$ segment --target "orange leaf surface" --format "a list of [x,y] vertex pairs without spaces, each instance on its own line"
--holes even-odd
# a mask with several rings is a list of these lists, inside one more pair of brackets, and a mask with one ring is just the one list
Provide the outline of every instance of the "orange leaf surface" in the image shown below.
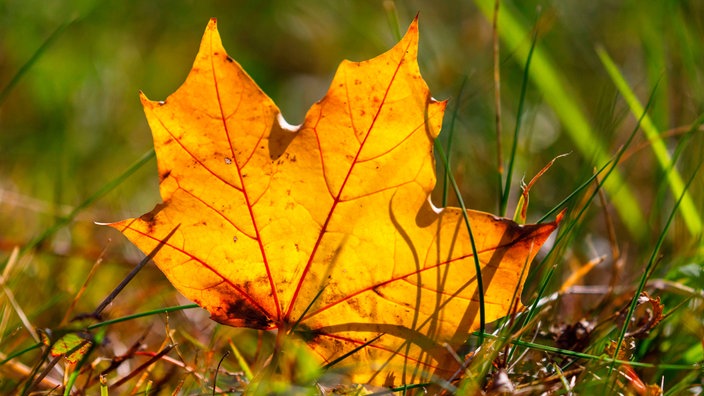
[[[479,309],[474,258],[462,211],[457,208],[436,209],[428,199],[436,181],[432,145],[440,130],[446,103],[433,100],[416,64],[418,32],[415,20],[402,40],[387,53],[360,63],[344,61],[340,66],[324,99],[312,106],[300,128],[285,124],[276,105],[224,50],[213,19],[206,29],[196,61],[184,84],[163,103],[141,99],[154,137],[163,203],[141,217],[112,224],[145,252],[153,250],[178,226],[153,260],[180,292],[210,312],[212,319],[224,324],[299,333],[322,362],[330,362],[374,340],[339,363],[349,368],[355,382],[396,385],[452,376],[460,366],[443,345],[458,347],[479,324]],[[485,213],[467,211],[482,268],[487,320],[494,320],[508,314],[515,290],[522,288],[521,275],[557,223],[521,226]]]

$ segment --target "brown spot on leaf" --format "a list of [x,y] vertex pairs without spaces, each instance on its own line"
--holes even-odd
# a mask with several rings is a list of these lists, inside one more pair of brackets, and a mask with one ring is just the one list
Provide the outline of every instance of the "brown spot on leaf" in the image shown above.
[[156,205],[153,210],[139,217],[141,221],[145,222],[148,228],[148,233],[152,233],[154,228],[156,224],[156,217],[159,212],[168,206],[168,201]]
[[154,223],[156,215],[167,206],[167,202],[164,202],[157,204],[151,211],[141,216],[140,217],[141,220],[148,223]]
[[168,170],[159,176],[160,178],[160,183],[164,181],[164,180],[170,176],[171,172],[171,170]]
[[243,299],[239,299],[229,303],[227,310],[227,314],[228,318],[243,322],[243,325],[250,328],[259,329],[267,329],[272,322],[270,319],[256,308]]

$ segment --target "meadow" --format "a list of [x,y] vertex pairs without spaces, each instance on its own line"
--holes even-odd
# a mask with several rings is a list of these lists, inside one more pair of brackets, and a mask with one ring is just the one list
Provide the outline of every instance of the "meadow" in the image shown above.
[[[517,219],[521,205],[527,205],[527,222],[551,221],[560,210],[567,210],[559,230],[533,264],[521,299],[529,308],[512,319],[487,326],[485,334],[468,335],[469,349],[486,344],[472,359],[462,380],[447,386],[447,392],[538,394],[699,394],[703,391],[704,329],[704,252],[702,238],[704,176],[699,173],[704,155],[704,43],[704,5],[696,1],[502,1],[495,30],[493,0],[442,2],[402,1],[217,1],[127,2],[3,0],[0,4],[0,373],[0,393],[41,394],[188,394],[237,393],[256,378],[272,392],[325,393],[335,386],[301,349],[287,353],[279,371],[264,379],[257,376],[271,352],[272,334],[220,326],[177,292],[154,265],[148,263],[130,275],[145,256],[114,229],[98,224],[137,216],[151,210],[160,200],[152,140],[138,92],[162,101],[182,83],[191,66],[208,19],[216,16],[225,47],[274,101],[290,124],[301,123],[308,108],[324,95],[339,61],[368,59],[392,47],[417,13],[420,21],[419,67],[435,98],[449,101],[436,153],[446,153],[447,164],[437,156],[438,184],[432,198],[439,206],[457,206],[460,201],[452,188],[453,180],[466,207]],[[521,186],[559,156],[531,188],[529,201],[521,200]],[[112,293],[125,278],[131,280],[116,294]]]

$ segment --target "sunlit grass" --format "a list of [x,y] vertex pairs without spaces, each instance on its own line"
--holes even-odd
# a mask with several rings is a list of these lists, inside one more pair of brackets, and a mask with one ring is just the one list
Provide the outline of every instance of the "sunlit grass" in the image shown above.
[[[582,110],[583,106],[579,101],[579,96],[575,95],[568,80],[556,68],[545,49],[539,45],[532,53],[531,71],[530,75],[533,82],[543,93],[545,101],[549,103],[560,119],[563,127],[575,143],[575,147],[585,158],[592,159],[597,166],[601,166],[610,160],[603,138],[595,131]],[[632,193],[629,185],[620,173],[616,171],[604,186],[610,193],[612,201],[619,214],[620,218],[631,234],[641,239],[646,228],[643,210]],[[509,6],[504,6],[499,17],[501,38],[519,63],[524,64],[531,50],[530,40],[532,28],[520,19]],[[493,9],[494,0],[474,0],[488,19]]]
[[[682,218],[691,234],[696,237],[702,234],[702,219],[689,192],[685,190],[684,182],[671,157],[660,133],[649,116],[645,114],[640,124],[664,174],[674,198],[680,197],[681,203],[678,207],[681,212]],[[597,48],[597,52],[609,75],[628,105],[632,113],[637,117],[644,113],[644,108],[628,84],[607,52],[602,48]]]

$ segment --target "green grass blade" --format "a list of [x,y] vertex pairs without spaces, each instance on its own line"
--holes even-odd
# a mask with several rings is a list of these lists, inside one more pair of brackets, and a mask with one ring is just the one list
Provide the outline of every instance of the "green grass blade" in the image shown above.
[[7,363],[13,359],[24,354],[33,350],[41,348],[44,344],[40,342],[38,342],[8,355],[2,360],[0,360],[0,367]]
[[511,180],[512,180],[519,135],[524,109],[525,98],[529,79],[530,65],[537,41],[537,34],[534,34],[531,43],[525,64],[522,82],[516,117],[516,121],[513,139],[506,176],[505,185],[502,191],[499,214],[505,217],[506,215],[508,201],[510,196],[511,186]]
[[330,362],[329,362],[322,366],[324,370],[327,370],[344,360],[348,358],[348,357],[370,345],[374,342],[378,340],[385,333],[382,333],[353,349],[339,357]]
[[[607,163],[609,156],[604,143],[592,128],[574,95],[570,91],[570,84],[558,70],[545,50],[538,44],[533,53],[530,74],[532,82],[536,85],[564,126],[565,130],[576,146],[576,150],[585,158],[592,158],[596,165]],[[614,172],[604,185],[620,218],[630,234],[639,239],[643,239],[647,230],[645,218],[638,202],[622,175],[618,172]],[[500,34],[505,45],[511,48],[519,63],[525,64],[530,48],[524,44],[526,37],[530,36],[530,30],[509,4],[505,4],[499,17]],[[487,19],[491,17],[493,10],[493,0],[474,0]]]
[[[467,213],[467,209],[460,192],[460,189],[451,173],[449,176],[449,181],[450,181],[457,198],[459,205],[462,210],[464,222],[470,238],[470,240],[475,268],[477,283],[477,287],[480,323],[480,334],[483,334],[485,328],[486,322],[484,295],[484,289],[481,268],[479,260],[474,236]],[[446,173],[450,173],[448,158],[444,152],[440,143],[435,139],[435,148],[444,165]],[[484,339],[480,336],[477,342],[481,345]]]
[[450,183],[450,177],[452,177],[450,173],[451,166],[450,162],[451,160],[452,144],[454,140],[455,123],[459,112],[462,96],[467,79],[464,75],[456,99],[456,104],[454,108],[448,129],[446,153],[447,153],[446,164],[444,167],[442,193],[442,205],[443,207],[447,206],[447,202]]
[[232,340],[230,340],[229,345],[232,352],[240,368],[243,372],[247,380],[251,382],[254,377],[254,375],[249,365],[242,354],[236,346]]
[[65,30],[68,26],[75,21],[70,21],[65,23],[64,23],[57,27],[32,55],[20,68],[13,76],[6,86],[0,92],[0,105],[2,105],[12,90],[21,79],[41,57],[45,52]]
[[[682,200],[679,206],[679,211],[690,233],[694,236],[700,235],[702,231],[702,220],[690,194],[685,191],[684,183],[680,174],[674,167],[674,163],[663,140],[659,131],[649,116],[645,115],[642,120],[641,127],[650,143],[654,154],[665,175],[671,191],[674,197],[682,196]],[[628,105],[632,113],[638,117],[644,110],[642,105],[611,58],[603,48],[597,48],[597,54],[616,87]]]
[[[602,361],[622,365],[626,364],[634,367],[653,368],[665,368],[673,370],[680,370],[685,371],[702,369],[696,365],[667,363],[659,362],[655,363],[649,362],[641,362],[618,359],[614,359],[603,354],[599,355],[559,348],[554,346],[546,345],[525,340],[508,338],[503,336],[488,333],[483,335],[489,339],[502,339],[511,344],[539,351],[558,354],[563,356],[594,361]],[[472,335],[479,336],[478,332],[473,332]]]
[[100,396],[109,396],[109,393],[107,383],[107,378],[106,376],[101,374],[99,378],[100,388]]
[[111,325],[117,323],[128,321],[139,318],[167,313],[189,309],[199,308],[198,304],[186,304],[188,305],[175,306],[157,309],[145,312],[130,315],[122,317],[104,321],[87,326],[86,329],[90,330]]

